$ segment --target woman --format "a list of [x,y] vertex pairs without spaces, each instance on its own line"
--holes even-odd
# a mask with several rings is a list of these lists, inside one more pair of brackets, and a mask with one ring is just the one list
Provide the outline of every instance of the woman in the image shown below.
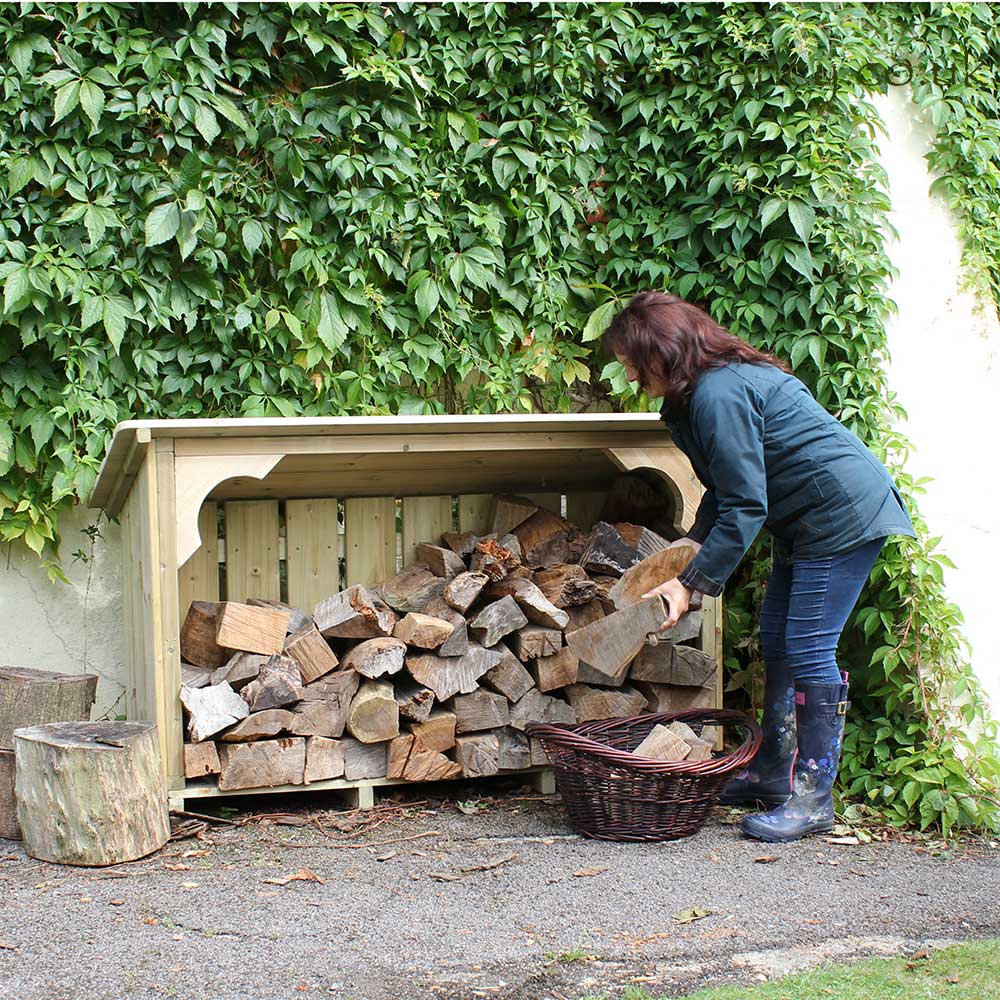
[[840,634],[888,535],[913,535],[913,527],[888,472],[863,443],[821,407],[779,359],[759,351],[716,324],[706,312],[673,295],[651,292],[637,295],[613,321],[603,341],[650,397],[663,397],[661,413],[678,447],[686,454],[705,491],[689,536],[702,546],[685,571],[643,596],[663,595],[669,607],[667,629],[687,610],[692,590],[717,597],[763,526],[773,535],[773,564],[760,616],[760,642],[766,671],[762,748],[748,770],[729,783],[722,796],[725,803],[762,803],[776,808],[743,818],[744,833],[769,842],[784,842],[833,828],[832,792],[839,761],[847,703],[847,676],[837,669],[835,653]]

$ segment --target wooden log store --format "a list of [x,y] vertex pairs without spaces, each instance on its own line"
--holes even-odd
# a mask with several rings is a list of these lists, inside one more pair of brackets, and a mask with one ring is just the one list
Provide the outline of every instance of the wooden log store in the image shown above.
[[[117,427],[89,503],[122,524],[123,612],[128,654],[127,718],[156,723],[170,805],[181,809],[185,799],[309,788],[349,790],[360,808],[373,805],[375,787],[427,778],[496,773],[499,745],[500,770],[521,770],[549,789],[552,775],[524,746],[523,725],[548,704],[599,713],[603,705],[630,705],[651,676],[649,662],[633,683],[620,668],[603,677],[578,659],[584,633],[563,645],[563,630],[588,624],[573,606],[581,578],[520,551],[533,544],[514,524],[535,510],[579,533],[620,535],[647,526],[661,547],[691,524],[702,491],[688,463],[655,413],[126,421]],[[350,747],[382,747],[381,774],[352,778],[338,739],[296,734],[288,719],[307,703],[273,696],[285,684],[301,699],[321,687],[335,693],[347,665],[361,669],[361,687],[351,687]],[[502,653],[531,690],[438,688],[434,712],[418,712],[451,641],[448,619],[483,662],[473,671],[476,677]],[[248,717],[243,709],[213,741],[191,730],[200,683],[232,697],[230,685],[218,683],[218,669],[236,685],[254,679],[240,694],[264,709]],[[721,705],[721,602],[707,597],[687,644],[714,659],[702,703]],[[417,615],[391,591],[412,565],[455,584]],[[280,609],[276,657],[268,644],[248,653],[239,640],[247,607]],[[181,630],[198,631],[200,616],[209,622],[209,642],[231,661],[182,664]],[[232,775],[253,767],[250,755],[279,747],[294,770],[261,759],[259,781],[220,776],[217,755],[232,761]],[[375,632],[344,632],[344,607],[367,603]],[[645,490],[646,509],[614,513],[631,482]],[[459,698],[467,731],[453,735]],[[451,717],[451,743],[437,743],[447,717]],[[394,696],[407,725],[394,729]],[[508,567],[523,556],[525,566],[500,582]],[[319,765],[339,756],[339,771]]]

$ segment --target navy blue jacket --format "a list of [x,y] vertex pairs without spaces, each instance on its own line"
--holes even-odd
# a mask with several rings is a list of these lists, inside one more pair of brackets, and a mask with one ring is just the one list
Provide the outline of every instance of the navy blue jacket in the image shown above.
[[678,579],[688,587],[716,597],[761,529],[766,526],[776,540],[778,554],[788,561],[811,560],[843,552],[873,539],[895,534],[914,535],[912,524],[888,471],[860,440],[817,403],[801,381],[773,366],[733,362],[704,372],[696,382],[687,411],[678,414],[660,411],[677,445],[685,454],[706,490],[689,536],[704,544],[699,553]]

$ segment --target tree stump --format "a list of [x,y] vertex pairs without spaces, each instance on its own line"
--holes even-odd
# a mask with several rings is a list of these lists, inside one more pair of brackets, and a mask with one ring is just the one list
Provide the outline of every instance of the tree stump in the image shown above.
[[156,727],[150,722],[63,722],[17,729],[15,735],[17,813],[27,854],[40,860],[63,864],[104,866],[134,860],[161,848],[169,838],[170,830]]
[[53,722],[89,720],[99,678],[93,674],[71,675],[25,667],[1,666],[0,671],[0,749],[14,750],[12,733],[15,729],[25,726],[35,726]]

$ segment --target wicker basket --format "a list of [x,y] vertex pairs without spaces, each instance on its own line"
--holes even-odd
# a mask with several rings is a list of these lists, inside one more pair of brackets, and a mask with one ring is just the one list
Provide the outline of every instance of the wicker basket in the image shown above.
[[[552,765],[574,829],[588,837],[618,841],[658,841],[686,837],[698,831],[732,773],[746,766],[760,748],[761,734],[758,724],[745,714],[729,710],[695,709],[683,711],[587,722],[574,725],[530,723],[526,728],[528,735],[539,739]],[[743,730],[744,742],[730,754],[715,753],[709,760],[669,762],[638,756],[631,752],[656,725],[675,721],[684,722],[700,735],[703,727],[736,725]]]

